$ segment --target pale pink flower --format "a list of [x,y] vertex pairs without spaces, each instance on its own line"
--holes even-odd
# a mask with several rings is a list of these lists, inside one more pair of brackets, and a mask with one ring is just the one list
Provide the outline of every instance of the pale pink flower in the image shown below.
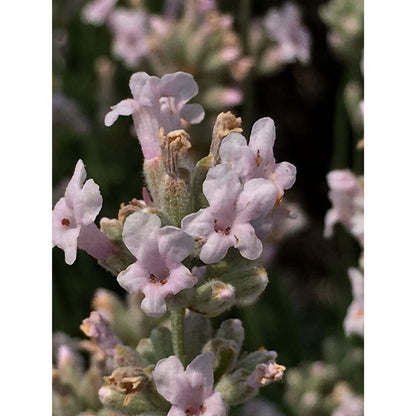
[[247,384],[255,388],[265,386],[273,382],[279,381],[283,378],[284,372],[287,369],[283,366],[278,364],[273,360],[266,363],[262,363],[258,364],[253,372],[247,379]]
[[86,335],[94,339],[103,352],[108,355],[113,356],[115,355],[115,350],[116,346],[122,344],[120,340],[111,330],[107,321],[96,311],[92,311],[89,318],[84,319],[82,323],[81,328]]
[[132,10],[119,8],[112,12],[109,18],[109,26],[114,35],[114,39],[112,47],[113,54],[124,61],[127,66],[133,68],[139,65],[142,58],[148,54],[147,35],[147,16],[145,12],[138,9]]
[[86,176],[86,171],[81,158],[76,165],[74,173],[67,186],[64,196],[56,204],[52,213],[52,237],[53,247],[57,246],[65,251],[65,262],[68,264],[73,264],[76,258],[77,248],[83,249],[97,259],[104,259],[113,253],[114,248],[106,235],[99,230],[94,221],[102,206],[102,198],[97,184],[91,178],[85,182]]
[[352,288],[353,300],[349,307],[348,306],[347,314],[344,320],[344,329],[347,336],[354,334],[364,336],[364,278],[362,273],[360,270],[353,268],[349,268],[348,273]]
[[329,189],[328,197],[332,204],[332,208],[326,213],[325,220],[324,237],[332,237],[334,225],[338,222],[342,223],[348,231],[352,233],[363,246],[364,242],[364,190],[362,181],[349,170],[335,170],[328,173],[327,178]]
[[143,310],[148,316],[158,317],[164,314],[167,310],[165,299],[168,295],[176,294],[186,288],[190,288],[197,282],[197,278],[181,263],[193,250],[195,245],[194,239],[181,230],[172,226],[166,226],[162,228],[160,219],[155,215],[138,211],[128,216],[125,222],[123,232],[123,240],[125,244],[137,260],[118,275],[117,280],[121,286],[131,293],[143,293],[145,297],[141,304]]
[[164,75],[161,79],[139,71],[131,76],[129,85],[134,99],[126,99],[111,108],[112,110],[105,116],[105,125],[110,126],[116,121],[119,115],[132,115],[137,135],[140,142],[145,159],[152,159],[160,154],[159,131],[162,126],[166,134],[174,130],[181,129],[181,118],[190,123],[198,123],[204,118],[204,111],[201,105],[186,103],[198,93],[198,86],[191,75],[183,72]]
[[187,367],[185,370],[180,360],[175,356],[171,356],[158,362],[153,373],[157,391],[167,400],[173,405],[166,416],[226,416],[226,409],[221,394],[213,389],[214,378],[213,371],[214,354],[211,351],[197,356]]
[[334,396],[335,401],[339,403],[339,406],[332,412],[331,416],[364,416],[364,402],[363,398],[355,394],[349,387],[346,383],[341,382],[335,387],[334,392]]
[[93,0],[85,6],[82,12],[82,16],[84,20],[92,24],[98,25],[104,23],[114,8],[114,7],[118,0]]
[[230,133],[223,141],[220,148],[220,153],[221,163],[231,167],[244,182],[254,178],[263,178],[271,180],[278,190],[278,199],[282,198],[284,191],[292,187],[296,179],[296,168],[293,164],[286,162],[276,163],[273,152],[276,135],[274,121],[268,117],[264,117],[255,122],[252,129],[248,146],[246,139],[240,133]]
[[277,197],[277,190],[271,181],[261,178],[252,179],[242,185],[238,177],[230,167],[220,164],[209,170],[206,179],[203,184],[203,192],[209,202],[209,206],[185,217],[182,221],[182,229],[189,234],[201,240],[203,244],[200,254],[201,259],[205,264],[215,263],[224,257],[230,247],[236,247],[244,258],[254,260],[261,255],[263,246],[258,238],[250,221],[271,210]]
[[310,35],[306,28],[302,25],[300,15],[299,9],[294,3],[288,2],[279,10],[275,8],[270,9],[264,19],[264,25],[270,38],[278,43],[276,49],[276,53],[279,57],[279,61],[291,63],[297,59],[303,63],[308,63],[310,56]]

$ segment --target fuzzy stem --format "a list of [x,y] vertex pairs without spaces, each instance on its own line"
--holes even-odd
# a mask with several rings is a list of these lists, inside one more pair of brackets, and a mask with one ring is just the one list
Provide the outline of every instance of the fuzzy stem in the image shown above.
[[172,310],[171,313],[171,325],[172,337],[173,351],[175,355],[179,358],[184,365],[186,365],[186,357],[184,343],[184,323],[185,309],[181,308],[182,309]]

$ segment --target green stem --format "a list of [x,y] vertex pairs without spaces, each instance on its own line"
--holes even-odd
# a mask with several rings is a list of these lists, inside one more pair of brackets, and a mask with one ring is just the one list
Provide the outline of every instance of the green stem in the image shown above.
[[175,355],[179,358],[184,365],[186,365],[186,358],[184,342],[184,323],[185,309],[181,309],[173,310],[171,312],[171,325],[172,337],[173,351]]

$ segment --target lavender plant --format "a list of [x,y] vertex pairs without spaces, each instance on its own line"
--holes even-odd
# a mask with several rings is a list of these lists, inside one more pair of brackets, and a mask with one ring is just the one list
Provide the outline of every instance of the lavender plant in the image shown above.
[[102,198],[97,184],[87,176],[83,161],[79,160],[64,195],[53,209],[53,243],[64,251],[67,265],[75,262],[78,248],[84,250],[117,278],[117,282],[131,295],[128,309],[111,294],[101,291],[96,294],[91,315],[82,322],[81,329],[91,340],[80,345],[90,353],[89,368],[85,371],[78,352],[71,341],[64,339],[57,348],[54,373],[54,414],[59,415],[158,415],[226,415],[230,409],[252,399],[262,387],[282,379],[286,367],[276,362],[277,353],[261,346],[254,352],[243,351],[244,329],[240,319],[226,319],[215,332],[209,320],[234,307],[254,304],[267,285],[267,273],[258,260],[263,252],[263,240],[274,226],[274,213],[282,207],[285,192],[294,185],[296,174],[295,166],[287,162],[276,163],[273,153],[275,126],[272,118],[262,118],[253,125],[249,141],[242,135],[241,120],[229,112],[219,114],[213,128],[210,154],[195,163],[188,153],[193,141],[186,131],[188,124],[202,121],[205,112],[199,104],[187,103],[198,93],[198,86],[190,74],[178,72],[158,78],[139,71],[131,76],[130,83],[133,98],[124,100],[112,107],[105,118],[105,125],[111,126],[120,115],[131,115],[144,158],[143,171],[146,184],[140,200],[134,198],[127,204],[122,204],[116,219],[101,218],[99,229],[94,222],[102,207]]

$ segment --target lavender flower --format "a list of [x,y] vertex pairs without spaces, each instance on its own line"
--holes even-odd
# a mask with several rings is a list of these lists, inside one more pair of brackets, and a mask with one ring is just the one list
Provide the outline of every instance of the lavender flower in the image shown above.
[[114,35],[113,47],[113,54],[123,60],[128,67],[134,67],[138,65],[143,57],[146,56],[149,51],[146,38],[147,34],[147,17],[144,11],[140,10],[131,10],[122,8],[118,8],[109,16],[109,26]]
[[280,61],[290,63],[297,59],[303,63],[308,63],[310,55],[310,34],[301,23],[299,9],[294,3],[288,2],[279,10],[275,8],[269,10],[264,19],[264,25],[270,38],[278,43],[278,45],[275,50]]
[[204,109],[198,104],[187,104],[188,101],[198,93],[198,86],[191,75],[183,72],[177,72],[173,74],[168,74],[160,78],[139,72],[132,75],[129,85],[134,99],[126,99],[115,105],[105,118],[105,125],[110,126],[116,121],[119,115],[132,115],[135,127],[145,159],[151,159],[158,156],[160,152],[159,139],[159,128],[163,128],[166,134],[174,130],[181,129],[181,118],[190,123],[198,123],[204,118]]
[[97,25],[104,23],[110,14],[118,0],[94,0],[87,4],[82,11],[82,17],[88,22]]
[[94,221],[100,210],[102,205],[102,198],[97,184],[91,178],[84,183],[86,176],[86,171],[81,158],[76,165],[74,173],[67,186],[64,196],[56,204],[52,213],[52,235],[53,247],[57,246],[65,251],[65,262],[72,265],[76,259],[77,247],[85,250],[91,255],[97,259],[104,259],[113,253],[114,249],[109,239],[99,230]]
[[334,224],[340,221],[357,239],[362,246],[364,243],[364,190],[362,181],[358,178],[349,170],[335,170],[328,173],[327,180],[329,187],[329,192],[328,196],[332,204],[332,208],[326,213],[325,222],[324,237],[332,237]]
[[231,167],[244,182],[254,178],[263,178],[271,180],[275,185],[278,191],[278,200],[282,198],[285,190],[292,187],[296,179],[296,168],[293,164],[286,162],[276,163],[273,152],[274,143],[276,137],[274,121],[270,118],[266,117],[258,120],[253,125],[248,146],[246,139],[240,133],[230,133],[223,141],[220,148],[220,152],[221,163]]
[[361,271],[355,268],[349,268],[348,273],[352,288],[353,300],[349,307],[348,306],[347,314],[344,320],[344,329],[347,336],[354,334],[364,337],[364,280],[363,275]]
[[88,336],[95,339],[98,345],[106,355],[115,356],[115,347],[122,343],[118,338],[111,330],[107,321],[96,311],[92,311],[89,318],[84,319],[81,328],[84,333]]
[[145,297],[140,305],[147,315],[154,317],[162,316],[166,311],[165,297],[169,295],[176,294],[186,288],[190,288],[197,282],[197,278],[181,263],[194,249],[195,244],[192,238],[181,230],[172,226],[161,227],[161,220],[155,215],[138,211],[128,216],[125,222],[123,232],[123,242],[138,260],[118,275],[117,280],[121,286],[131,293],[143,293]]
[[257,237],[250,221],[271,210],[276,199],[277,190],[271,181],[261,178],[252,179],[242,185],[238,177],[230,167],[221,164],[209,170],[206,179],[203,184],[203,192],[209,203],[209,207],[187,216],[182,221],[182,229],[189,234],[201,239],[203,244],[200,254],[201,259],[205,264],[215,263],[224,257],[230,247],[238,248],[242,256],[251,260],[258,258],[262,252],[262,243]]
[[157,364],[153,374],[157,391],[167,400],[173,405],[166,416],[182,416],[186,415],[193,416],[226,416],[226,409],[221,394],[213,390],[213,367],[214,355],[211,351],[197,356],[187,367],[186,371],[179,359],[175,356],[160,360]]

